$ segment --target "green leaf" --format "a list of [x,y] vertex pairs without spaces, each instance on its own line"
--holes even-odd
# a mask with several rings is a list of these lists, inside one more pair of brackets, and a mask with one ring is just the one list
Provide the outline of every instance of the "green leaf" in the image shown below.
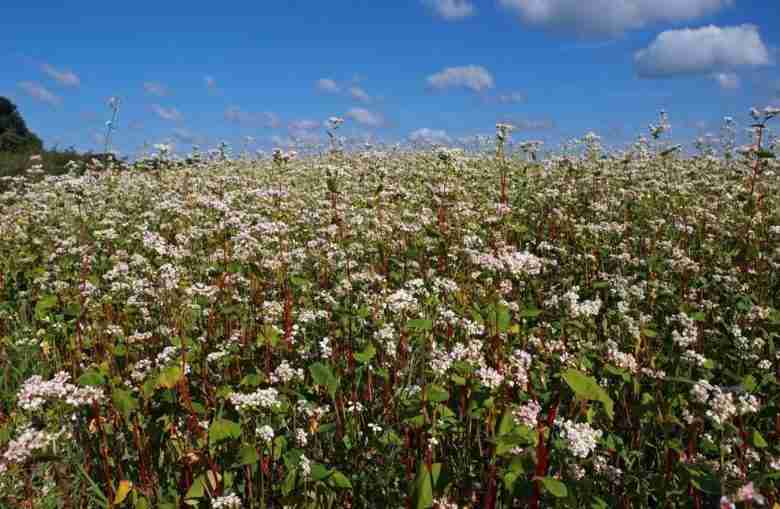
[[259,457],[255,447],[249,444],[242,444],[239,450],[238,454],[239,460],[239,464],[243,466],[246,465],[254,465],[259,461]]
[[540,479],[545,489],[555,497],[558,498],[564,498],[568,496],[568,492],[565,484],[553,478],[549,477],[540,478]]
[[133,396],[131,391],[117,388],[112,391],[112,400],[116,408],[123,416],[127,417],[130,413],[138,408],[138,401]]
[[202,498],[205,494],[206,491],[205,486],[206,483],[204,474],[196,477],[186,494],[184,498],[190,500]]
[[329,480],[333,485],[335,487],[341,489],[352,489],[352,485],[350,481],[344,474],[337,470],[334,470]]
[[103,385],[106,381],[105,377],[97,370],[92,369],[79,376],[78,383],[83,386],[96,386]]
[[749,393],[751,393],[755,391],[757,387],[757,383],[755,379],[752,375],[748,375],[741,381],[742,388]]
[[373,359],[376,354],[376,348],[372,344],[368,344],[362,352],[356,353],[354,355],[355,360],[362,364],[367,364]]
[[218,443],[227,440],[241,438],[241,427],[238,423],[225,419],[219,418],[214,420],[209,428],[209,441],[213,443]]
[[166,388],[171,389],[175,387],[184,376],[182,369],[178,366],[170,366],[163,369],[159,375],[157,381],[157,388]]
[[768,443],[764,438],[758,430],[754,430],[752,434],[752,444],[757,448],[762,449],[768,447]]
[[421,462],[418,468],[417,476],[414,481],[412,499],[414,509],[427,509],[433,506],[433,491],[431,475],[424,463]]
[[590,377],[574,369],[568,369],[562,375],[562,377],[579,398],[586,400],[592,400],[601,402],[605,407],[606,412],[610,418],[614,418],[614,402],[593,377]]
[[38,319],[42,319],[46,317],[49,310],[50,310],[57,306],[58,301],[56,295],[47,295],[40,298],[37,302],[35,306],[35,314]]
[[325,387],[329,394],[334,398],[340,383],[338,378],[333,373],[330,366],[318,362],[309,366],[309,370],[315,385],[319,385]]
[[522,310],[519,314],[521,317],[528,318],[535,318],[542,314],[543,311],[539,309],[533,308],[527,308]]
[[443,386],[432,384],[426,387],[426,400],[433,402],[440,402],[449,400],[450,394]]
[[312,463],[311,468],[311,477],[314,482],[321,481],[326,479],[332,475],[332,471],[322,464],[318,463]]
[[430,330],[433,328],[433,324],[432,320],[424,319],[414,319],[407,322],[407,328],[417,330]]

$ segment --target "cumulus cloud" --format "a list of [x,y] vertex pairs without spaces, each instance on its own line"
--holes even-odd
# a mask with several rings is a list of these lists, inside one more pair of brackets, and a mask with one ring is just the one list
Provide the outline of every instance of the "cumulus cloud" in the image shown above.
[[449,144],[453,141],[451,139],[444,130],[439,130],[427,128],[421,128],[410,133],[408,137],[411,142],[429,144]]
[[433,89],[440,90],[451,88],[460,88],[478,92],[494,88],[494,78],[484,67],[473,65],[454,67],[447,68],[428,77],[427,80],[428,86]]
[[60,106],[62,102],[61,98],[53,93],[43,86],[34,82],[27,81],[19,83],[19,87],[31,97],[37,100],[52,106]]
[[341,90],[341,88],[335,80],[328,78],[321,78],[316,82],[317,89],[323,92],[330,93],[339,93]]
[[738,75],[734,73],[715,73],[712,77],[718,84],[721,88],[725,90],[735,90],[739,88],[741,83]]
[[160,97],[167,95],[168,91],[167,87],[161,83],[155,82],[146,82],[142,85],[144,89],[148,94]]
[[422,3],[434,11],[437,15],[446,20],[451,21],[460,20],[471,16],[475,14],[476,10],[473,4],[467,0],[422,0]]
[[642,77],[660,77],[689,74],[705,74],[748,66],[762,66],[771,64],[770,52],[764,44],[756,26],[747,24],[733,27],[719,27],[711,25],[696,29],[688,28],[661,32],[648,47],[635,53],[634,60],[638,74]]
[[178,121],[182,119],[182,114],[175,108],[165,108],[157,104],[152,105],[152,111],[159,117],[164,120],[171,121]]
[[352,108],[347,112],[346,116],[358,123],[371,127],[380,127],[385,125],[385,119],[381,114],[362,108]]
[[367,92],[363,89],[356,86],[352,86],[349,90],[350,95],[352,98],[361,102],[367,103],[371,102],[371,98]]
[[77,87],[81,84],[80,79],[76,74],[69,70],[59,70],[48,64],[43,64],[40,69],[50,77],[62,85],[72,87]]
[[735,0],[547,0],[498,0],[501,5],[516,12],[524,23],[546,29],[572,31],[582,36],[594,35],[601,36],[618,35],[628,30],[639,29],[659,22],[683,22],[710,15],[735,4]]

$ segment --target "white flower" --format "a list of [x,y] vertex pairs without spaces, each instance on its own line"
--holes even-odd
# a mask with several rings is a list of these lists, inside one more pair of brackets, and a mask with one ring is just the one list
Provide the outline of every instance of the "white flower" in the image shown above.
[[256,433],[261,440],[266,443],[271,443],[274,437],[274,431],[272,427],[268,425],[264,425],[257,428]]
[[241,499],[236,495],[232,493],[213,499],[212,506],[215,509],[240,509],[242,505]]
[[566,441],[569,448],[574,456],[582,459],[587,458],[597,445],[597,441],[601,438],[603,432],[592,428],[588,423],[577,423],[567,420],[562,424],[563,432],[563,437]]

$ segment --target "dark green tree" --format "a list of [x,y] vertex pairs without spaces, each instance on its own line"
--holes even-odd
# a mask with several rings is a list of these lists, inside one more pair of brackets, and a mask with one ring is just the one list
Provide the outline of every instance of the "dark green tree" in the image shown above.
[[28,129],[15,104],[5,97],[0,97],[0,152],[15,152],[13,153],[40,151],[42,148],[42,141],[32,132]]

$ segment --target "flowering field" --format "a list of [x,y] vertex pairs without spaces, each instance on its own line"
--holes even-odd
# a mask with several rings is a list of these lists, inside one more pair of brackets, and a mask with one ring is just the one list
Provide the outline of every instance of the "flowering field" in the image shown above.
[[160,159],[120,170],[83,170],[61,177],[20,177],[5,181],[0,200],[0,507],[263,508],[513,508],[771,507],[779,501],[780,457],[780,184],[773,153],[762,149],[729,159],[706,154],[689,158],[643,146],[620,156],[602,156],[593,137],[582,155],[540,160],[519,154],[471,156],[452,150],[321,155],[294,158],[284,152],[266,160],[204,158],[175,163]]

